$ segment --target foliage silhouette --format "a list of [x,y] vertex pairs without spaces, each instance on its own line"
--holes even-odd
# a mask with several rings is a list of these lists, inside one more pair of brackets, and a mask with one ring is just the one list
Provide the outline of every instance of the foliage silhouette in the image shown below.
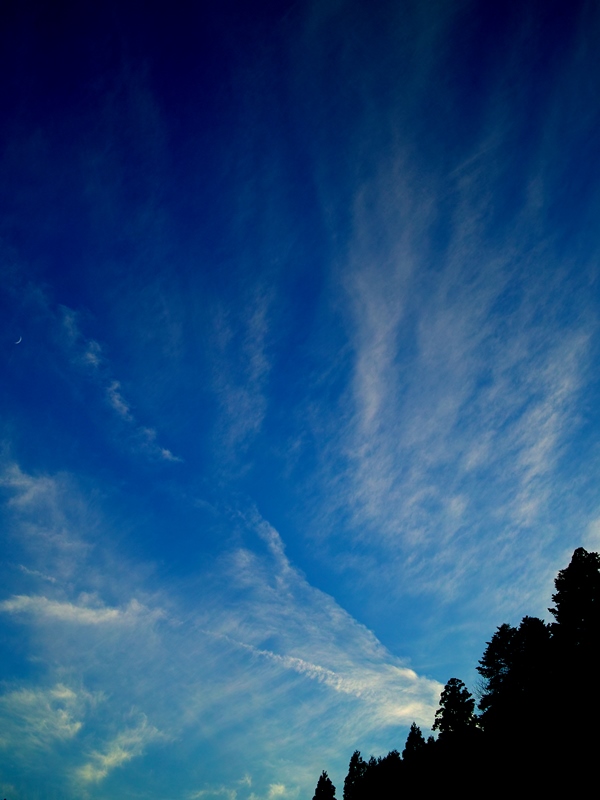
[[409,762],[416,762],[421,759],[427,746],[420,728],[413,722],[410,728],[402,755],[403,760]]
[[529,722],[538,721],[547,703],[548,671],[551,655],[550,645],[551,639],[550,628],[541,619],[525,616],[518,629],[506,624],[500,626],[487,646],[477,668],[486,684],[478,707],[482,712],[478,722],[484,730],[505,734],[507,726],[511,727],[516,715],[527,718]]
[[327,772],[323,771],[317,783],[313,800],[335,800],[335,787],[329,778]]
[[590,553],[579,547],[574,553],[569,566],[559,572],[555,581],[556,593],[551,596],[556,606],[549,609],[556,621],[552,626],[553,633],[563,646],[571,647],[573,656],[580,651],[583,656],[591,655],[591,649],[596,648],[600,631],[600,554]]
[[353,754],[350,760],[348,772],[344,782],[343,795],[343,800],[359,800],[362,794],[364,777],[367,766],[357,749]]
[[440,707],[436,713],[432,729],[439,731],[439,740],[444,741],[453,736],[462,736],[475,728],[476,722],[474,713],[475,701],[463,682],[456,678],[451,678],[446,685],[440,696]]
[[[431,730],[438,731],[437,741],[430,736],[426,742],[416,722],[412,723],[401,755],[394,749],[386,757],[363,759],[358,749],[353,753],[344,785],[344,800],[371,800],[420,792],[430,783],[432,774],[439,776],[440,790],[465,797],[486,796],[499,797],[518,788],[520,794],[555,796],[559,789],[566,796],[584,796],[596,781],[596,759],[600,744],[593,693],[600,665],[600,555],[577,548],[569,565],[558,573],[550,611],[555,620],[550,625],[535,617],[525,616],[517,627],[501,624],[490,639],[477,666],[482,682],[478,717],[475,713],[475,701],[462,680],[450,678],[443,691]],[[319,781],[315,798],[334,798],[335,788],[324,772]]]

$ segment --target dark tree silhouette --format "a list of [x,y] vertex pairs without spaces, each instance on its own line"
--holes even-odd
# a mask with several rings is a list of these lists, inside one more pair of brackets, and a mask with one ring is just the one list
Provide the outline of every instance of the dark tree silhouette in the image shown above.
[[581,649],[587,657],[592,649],[596,652],[600,630],[600,555],[594,552],[590,553],[583,548],[579,548],[574,551],[570,565],[559,572],[555,581],[556,593],[551,596],[556,606],[549,609],[556,621],[552,626],[553,634],[566,645],[576,650]]
[[436,711],[435,720],[431,729],[439,731],[439,739],[442,741],[457,735],[461,736],[475,728],[476,720],[474,713],[475,701],[463,682],[456,678],[452,678],[447,683],[440,697],[440,708]]
[[413,794],[419,792],[422,788],[422,772],[427,769],[427,765],[428,757],[433,753],[432,748],[434,744],[429,746],[426,742],[420,729],[414,721],[410,728],[402,755],[402,773],[401,777],[403,793]]
[[[573,554],[570,564],[558,573],[555,583],[556,591],[553,595],[554,607],[549,609],[556,621],[551,625],[554,662],[553,723],[552,739],[557,747],[556,768],[573,783],[577,775],[578,787],[573,786],[573,794],[584,793],[586,781],[595,779],[592,766],[596,761],[600,743],[597,722],[597,707],[590,694],[590,687],[596,685],[600,659],[600,555],[578,547]],[[577,736],[569,735],[567,731],[577,731]]]
[[539,779],[533,765],[542,763],[549,744],[549,731],[552,726],[550,697],[556,694],[552,684],[550,628],[541,619],[526,616],[517,628],[505,624],[500,626],[488,644],[477,668],[486,683],[479,705],[482,712],[479,723],[487,736],[483,744],[484,758],[489,764],[488,772],[498,773],[500,781],[504,780],[500,764],[508,764],[522,775],[522,786],[532,793],[540,790]]
[[479,744],[477,722],[474,712],[475,700],[461,680],[453,678],[448,681],[440,697],[440,707],[436,713],[432,729],[439,731],[438,738],[433,748],[427,748],[427,762],[426,769],[433,771],[441,771],[445,776],[445,788],[450,793],[455,791],[464,797],[464,782],[467,765],[471,780],[477,785],[476,767],[480,768]]
[[419,728],[414,721],[411,725],[406,741],[405,747],[402,753],[403,760],[407,762],[413,762],[419,760],[419,757],[422,756],[427,745],[420,728]]
[[378,768],[380,776],[380,784],[386,789],[391,790],[394,784],[397,784],[402,767],[402,758],[397,750],[391,750],[386,756],[379,760]]
[[330,780],[326,771],[323,771],[318,781],[313,799],[314,800],[335,800],[335,787]]
[[479,723],[485,730],[498,733],[505,737],[507,727],[513,728],[518,716],[528,725],[539,724],[547,706],[548,692],[550,688],[550,629],[541,619],[525,616],[518,629],[506,624],[500,626],[488,644],[477,669],[485,682],[479,707],[482,712]]
[[366,770],[362,785],[362,792],[360,795],[361,800],[372,800],[372,798],[380,798],[389,797],[394,794],[394,787],[398,786],[402,764],[400,754],[395,750],[388,753],[385,757],[375,758],[372,755],[366,765]]
[[[396,750],[383,757],[363,760],[358,750],[353,754],[344,786],[344,800],[371,800],[420,793],[432,776],[439,776],[441,791],[469,797],[481,794],[497,797],[513,792],[535,797],[554,796],[558,791],[568,797],[585,797],[597,780],[597,755],[600,744],[594,689],[600,669],[600,555],[577,548],[568,566],[557,574],[551,612],[555,621],[549,625],[536,617],[524,617],[518,627],[502,624],[490,639],[477,668],[482,678],[479,719],[474,714],[475,701],[462,681],[453,677],[444,688],[432,728],[439,733],[437,741],[430,736],[426,744],[418,725],[412,723],[401,758]],[[324,771],[313,800],[334,800],[335,788]]]
[[358,800],[362,797],[363,791],[363,786],[364,778],[367,766],[361,756],[360,751],[356,750],[353,754],[350,760],[348,773],[344,781],[343,796],[343,800]]
[[483,694],[479,703],[479,708],[483,712],[482,718],[485,722],[487,717],[491,716],[490,711],[493,711],[496,698],[501,695],[504,687],[509,678],[512,666],[513,656],[513,646],[516,633],[516,629],[508,624],[503,624],[497,630],[487,645],[483,655],[479,662],[477,670],[484,680]]

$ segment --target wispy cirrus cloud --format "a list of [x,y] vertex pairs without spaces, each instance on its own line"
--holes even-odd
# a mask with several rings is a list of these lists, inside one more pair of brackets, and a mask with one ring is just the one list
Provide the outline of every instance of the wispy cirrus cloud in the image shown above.
[[215,389],[223,410],[223,421],[220,430],[221,442],[226,442],[230,450],[245,445],[260,432],[267,409],[267,382],[271,367],[269,355],[270,335],[269,317],[274,298],[273,289],[265,290],[257,287],[238,302],[243,303],[243,310],[236,314],[221,307],[215,315],[214,328],[215,361],[214,374]]
[[[223,797],[227,800],[235,800],[238,796],[238,792],[246,790],[253,785],[250,776],[246,775],[240,780],[230,786],[220,786],[207,788],[192,792],[188,796],[185,800],[201,800],[201,798],[216,798]],[[299,786],[292,789],[287,787],[284,783],[271,783],[267,789],[266,794],[262,795],[257,795],[254,791],[249,795],[248,800],[276,800],[276,798],[280,798],[292,800],[298,796],[299,792]]]
[[98,700],[91,693],[78,692],[63,684],[57,684],[49,688],[33,688],[10,690],[0,696],[0,711],[3,721],[0,737],[0,749],[15,748],[16,754],[15,742],[19,742],[20,757],[26,758],[30,750],[48,753],[58,742],[73,739],[81,730],[87,706]]
[[[104,570],[116,561],[111,556],[99,558],[100,551],[111,547],[96,520],[92,531],[80,525],[68,535],[94,540],[94,558],[88,561],[86,548],[81,548],[77,569],[79,592],[63,577],[42,594],[16,595],[1,602],[0,611],[24,627],[31,655],[43,666],[46,683],[69,674],[68,692],[88,692],[91,684],[101,700],[64,722],[79,746],[54,763],[57,771],[74,776],[74,786],[98,786],[117,768],[125,776],[128,763],[144,758],[150,747],[157,757],[170,763],[182,746],[192,762],[195,749],[209,747],[216,752],[244,752],[244,758],[224,761],[242,774],[248,761],[248,737],[251,730],[251,748],[262,765],[254,777],[256,784],[237,786],[238,797],[275,797],[274,792],[293,799],[308,773],[312,782],[314,752],[325,747],[334,760],[343,741],[351,749],[360,737],[366,747],[378,748],[382,730],[402,728],[415,719],[425,725],[431,720],[441,685],[417,674],[388,652],[367,629],[345,612],[331,597],[311,586],[287,558],[281,536],[255,512],[232,517],[248,544],[229,551],[184,587],[164,585],[150,593],[137,569],[124,563],[118,576]],[[44,511],[44,498],[57,505],[56,477],[33,478],[12,466],[9,473],[21,477],[12,483],[13,536],[23,535],[19,522]],[[263,771],[276,767],[286,780],[264,783]],[[49,532],[28,530],[29,552],[36,552],[37,538]],[[16,692],[42,691],[34,682],[17,687]],[[298,756],[298,736],[307,740],[306,753]],[[59,577],[66,573],[48,562],[48,572]],[[73,484],[70,495],[62,494],[65,502],[76,500]],[[52,707],[46,704],[39,713],[53,716]],[[30,735],[26,718],[20,736]]]
[[133,422],[133,416],[129,406],[124,399],[121,393],[121,387],[119,381],[113,381],[108,387],[106,391],[109,402],[113,409],[121,418],[127,422]]
[[[321,438],[320,509],[310,520],[316,537],[328,543],[334,565],[378,594],[383,580],[391,592],[436,595],[445,605],[492,578],[498,593],[487,595],[494,614],[519,594],[504,591],[516,563],[531,565],[559,556],[551,521],[553,503],[570,501],[561,475],[564,454],[580,423],[578,403],[587,382],[592,339],[596,327],[582,279],[597,257],[595,244],[576,268],[564,263],[544,206],[553,199],[539,193],[554,176],[552,161],[539,158],[556,128],[556,105],[566,101],[560,83],[551,87],[548,126],[528,159],[513,150],[515,132],[530,124],[529,107],[522,96],[506,96],[506,84],[518,75],[520,52],[494,73],[467,136],[458,138],[449,130],[442,160],[422,160],[419,136],[404,117],[411,104],[423,101],[424,78],[433,82],[442,69],[439,48],[428,47],[419,67],[399,87],[387,83],[397,59],[410,58],[411,44],[406,42],[383,63],[363,64],[355,75],[350,51],[358,58],[360,44],[349,34],[356,24],[340,17],[338,7],[329,6],[307,33],[318,50],[339,24],[349,35],[339,56],[327,62],[328,75],[343,75],[359,114],[350,131],[341,133],[340,151],[351,165],[342,184],[327,163],[317,160],[315,169],[325,224],[339,243],[332,273],[346,328],[350,370],[337,406],[317,413]],[[548,581],[533,568],[523,570],[520,597]],[[448,11],[428,31],[430,43],[456,22]],[[318,59],[309,67],[328,85]],[[445,103],[459,102],[449,81]],[[575,47],[565,49],[566,60],[581,57]],[[408,15],[406,26],[419,28],[418,18]],[[351,3],[350,17],[361,12]]]
[[224,787],[214,787],[216,788],[211,788],[195,791],[189,794],[189,800],[200,800],[201,798],[222,797],[226,798],[226,800],[236,800],[237,796],[237,790],[235,789]]
[[156,727],[149,725],[145,716],[141,714],[141,718],[136,725],[121,731],[111,740],[106,743],[102,751],[94,751],[89,754],[87,762],[76,770],[75,777],[81,784],[97,783],[103,780],[113,770],[122,766],[134,758],[141,756],[148,745],[164,739],[164,735]]
[[[154,461],[179,462],[180,458],[157,441],[158,436],[154,427],[141,423],[135,414],[134,405],[126,395],[121,381],[116,378],[114,364],[99,339],[85,335],[84,328],[90,325],[90,313],[84,308],[76,310],[56,301],[47,288],[27,279],[18,270],[12,280],[7,280],[4,289],[10,296],[11,303],[22,308],[21,314],[28,319],[25,346],[21,351],[23,360],[33,365],[41,357],[52,372],[65,380],[71,389],[84,376],[84,384],[95,389],[96,399],[114,412],[113,430],[115,424],[121,426],[119,433],[111,438],[124,440],[130,450]],[[81,386],[77,386],[76,393],[80,401]]]
[[157,442],[157,434],[155,430],[138,424],[130,406],[123,396],[120,382],[113,380],[105,391],[109,404],[122,421],[131,427],[132,433],[131,441],[135,443],[136,449],[145,453],[150,457],[172,462],[181,462],[180,458],[176,456],[168,449],[160,446]]
[[[354,539],[373,553],[386,552],[387,568],[376,554],[374,568],[378,586],[386,574],[394,586],[410,586],[410,591],[431,591],[450,599],[483,576],[482,564],[493,564],[496,581],[503,571],[511,575],[515,559],[534,565],[541,550],[551,544],[527,533],[548,518],[550,497],[562,491],[559,475],[562,454],[578,423],[577,402],[586,377],[592,328],[584,312],[576,323],[560,324],[560,299],[533,277],[513,313],[495,310],[503,305],[519,261],[516,240],[504,252],[486,253],[484,242],[475,239],[466,247],[466,234],[458,229],[447,264],[434,273],[420,260],[418,237],[403,252],[389,256],[407,267],[378,265],[377,280],[371,276],[369,255],[358,248],[349,270],[354,279],[346,282],[354,352],[353,376],[339,417],[350,421],[337,432],[329,501],[348,522]],[[335,517],[326,512],[320,524],[329,529]],[[403,296],[413,299],[408,317],[403,311]],[[536,582],[528,570],[522,576],[523,586]],[[351,566],[352,553],[337,562]],[[539,308],[544,307],[549,320],[540,319]],[[524,227],[529,211],[525,208],[521,222]],[[365,561],[360,572],[365,580]]]
[[85,369],[99,386],[103,388],[108,405],[130,432],[128,439],[133,449],[151,458],[172,462],[182,461],[168,449],[158,444],[156,431],[139,423],[134,414],[130,402],[125,398],[120,381],[112,377],[108,359],[104,356],[101,345],[93,339],[86,339],[81,332],[77,312],[61,305],[62,324],[74,364]]
[[[370,705],[371,722],[365,724],[374,728],[391,724],[409,724],[416,716],[424,725],[437,700],[439,684],[423,678],[390,655],[371,632],[345,612],[331,597],[312,587],[289,562],[280,535],[255,512],[244,516],[246,525],[260,537],[267,547],[270,560],[266,562],[247,548],[233,552],[227,561],[227,573],[234,585],[246,593],[243,619],[227,618],[214,630],[254,655],[323,684],[340,694],[361,698]],[[279,641],[279,650],[264,647],[264,641],[274,641]]]
[[[40,621],[49,621],[53,620],[82,625],[125,624],[132,621],[137,617],[148,612],[136,599],[131,600],[125,609],[109,608],[102,605],[96,606],[83,604],[95,598],[83,596],[79,603],[65,602],[50,599],[44,596],[35,596],[17,595],[0,603],[0,612],[12,614],[26,614]],[[153,615],[163,616],[164,612],[159,609],[154,609]]]

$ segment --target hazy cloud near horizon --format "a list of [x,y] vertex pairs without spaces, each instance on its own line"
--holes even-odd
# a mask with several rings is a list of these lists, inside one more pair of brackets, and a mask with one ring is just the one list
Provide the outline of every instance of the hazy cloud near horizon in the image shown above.
[[[303,737],[309,753],[324,732],[353,740],[355,730],[370,731],[375,743],[383,730],[408,724],[415,718],[425,725],[434,712],[441,684],[420,676],[386,651],[370,631],[350,617],[331,597],[312,587],[287,559],[279,534],[254,511],[237,517],[247,536],[264,544],[262,553],[239,547],[218,558],[209,569],[181,587],[164,585],[155,592],[153,570],[129,564],[115,551],[111,533],[98,518],[91,527],[86,517],[86,499],[70,476],[29,476],[12,463],[6,466],[0,483],[9,494],[4,518],[23,553],[31,594],[13,595],[0,603],[0,614],[21,628],[28,658],[38,663],[38,681],[12,681],[0,698],[3,715],[3,749],[18,748],[22,762],[51,775],[53,786],[67,779],[75,792],[105,779],[124,764],[160,746],[167,763],[182,746],[189,756],[225,738],[228,747],[240,746],[249,734],[256,748],[273,746],[274,730],[288,777],[302,768],[306,759],[295,754],[297,736]],[[57,740],[69,745],[60,757],[55,753],[51,769],[43,766]],[[318,710],[306,703],[315,690],[320,697]],[[277,707],[290,706],[285,721],[278,719]],[[31,524],[31,514],[50,521],[43,525]],[[47,576],[37,569],[43,562]]]

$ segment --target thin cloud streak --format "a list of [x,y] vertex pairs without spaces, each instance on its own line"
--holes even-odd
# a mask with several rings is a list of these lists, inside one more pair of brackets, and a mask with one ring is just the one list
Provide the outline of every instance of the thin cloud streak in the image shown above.
[[[494,585],[504,583],[516,560],[528,563],[539,553],[540,539],[529,532],[546,523],[564,448],[578,426],[577,402],[586,383],[593,327],[584,294],[566,298],[560,288],[570,280],[557,252],[553,233],[543,221],[539,193],[524,191],[508,222],[502,219],[498,201],[507,184],[503,155],[515,125],[524,124],[519,106],[508,106],[504,93],[506,74],[500,75],[481,113],[479,139],[462,148],[457,166],[423,169],[410,128],[403,125],[403,105],[372,109],[370,88],[380,85],[379,63],[361,71],[355,103],[367,110],[360,118],[360,147],[347,146],[357,165],[344,195],[325,167],[317,170],[324,219],[334,232],[345,227],[349,235],[333,271],[352,349],[352,372],[340,401],[330,417],[324,411],[319,422],[332,436],[323,448],[322,505],[311,522],[337,554],[334,563],[365,587],[387,580],[390,591],[435,594],[446,604],[486,580],[486,564],[494,565]],[[522,174],[522,186],[539,184],[540,163],[533,157]],[[310,33],[318,44],[334,24],[326,14]],[[407,97],[421,96],[420,77],[402,88]],[[431,245],[443,228],[445,244],[434,253]],[[351,216],[347,212],[347,196],[353,197]],[[425,71],[437,67],[434,54]]]
[[[11,690],[0,696],[0,712],[4,721],[0,733],[0,748],[11,748],[16,754],[21,753],[25,759],[29,750],[47,752],[59,741],[72,739],[81,731],[86,705],[94,702],[94,697],[90,694],[81,694],[62,684],[57,684],[51,688],[25,689]],[[19,741],[19,748],[15,748],[15,741]]]
[[[63,541],[86,537],[85,545],[76,550],[82,557],[72,565],[80,586],[93,585],[95,590],[74,595],[68,581],[59,581],[43,594],[17,595],[0,603],[0,611],[22,624],[32,654],[44,668],[46,682],[70,676],[64,687],[65,698],[92,696],[85,687],[93,683],[98,698],[65,717],[65,730],[79,745],[55,768],[73,776],[74,787],[102,783],[114,769],[124,770],[130,761],[142,759],[150,746],[168,760],[184,736],[189,753],[210,739],[213,748],[239,746],[251,728],[254,746],[268,753],[275,735],[279,763],[287,763],[290,776],[305,768],[303,758],[311,758],[312,744],[336,727],[338,736],[352,748],[359,730],[366,743],[377,741],[382,729],[408,725],[414,718],[425,725],[431,719],[441,687],[437,682],[421,677],[387,652],[370,631],[355,621],[327,595],[310,585],[288,559],[280,535],[254,511],[234,517],[250,541],[263,541],[267,551],[261,555],[242,547],[232,550],[190,586],[149,592],[131,565],[123,564],[117,583],[100,565],[115,563],[114,556],[98,558],[101,549],[111,548],[101,524],[88,531],[81,525],[62,532]],[[33,478],[12,465],[6,469],[13,496],[7,505],[14,536],[22,536],[31,556],[37,552],[39,539],[49,535],[48,529],[23,531],[21,525],[32,511],[43,515],[45,499],[54,507],[51,517],[62,519],[57,505],[83,506],[74,483],[48,476]],[[307,754],[296,764],[298,735],[307,739]],[[61,576],[65,572],[51,562],[46,565],[50,574]],[[23,685],[12,692],[41,692],[40,687]],[[53,720],[52,706],[42,706],[40,713]],[[286,781],[286,792],[293,797],[298,787]],[[27,721],[15,741],[29,735]],[[103,596],[111,595],[118,601],[108,605]],[[94,559],[87,558],[92,543]]]
[[231,8],[137,15],[124,3],[117,24],[107,8],[66,15],[53,38],[40,26],[32,59],[23,59],[22,37],[32,21],[18,13],[3,33],[13,87],[25,86],[28,102],[10,90],[14,121],[1,162],[10,190],[4,197],[2,260],[6,383],[1,393],[4,457],[0,464],[0,522],[4,529],[0,623],[7,650],[0,696],[1,797],[43,794],[50,800],[150,797],[280,800],[310,796],[323,767],[340,787],[350,754],[401,750],[410,722],[431,726],[442,682],[456,674],[474,688],[476,660],[496,624],[546,612],[553,578],[577,545],[598,549],[600,518],[597,499],[598,211],[600,195],[591,175],[598,126],[599,12],[588,3],[555,11],[539,1],[524,15],[507,3],[492,19],[484,3],[410,0],[368,5],[357,0],[308,0],[287,10]]
[[141,756],[148,745],[165,738],[158,729],[148,724],[147,719],[143,716],[136,726],[122,731],[113,739],[107,743],[101,752],[95,751],[90,754],[88,762],[76,770],[75,778],[83,784],[97,783],[105,779],[110,772],[117,768],[122,766],[132,759]]
[[[13,597],[0,603],[0,611],[12,614],[28,614],[41,620],[55,620],[70,623],[85,625],[122,624],[132,622],[135,618],[148,613],[146,609],[135,599],[131,600],[125,610],[102,607],[97,608],[73,603],[56,601],[43,596],[21,596]],[[156,618],[165,615],[159,608],[150,613]]]
[[273,290],[265,291],[258,286],[243,299],[244,311],[235,319],[231,313],[222,308],[215,313],[213,339],[216,353],[214,382],[223,412],[223,419],[220,439],[225,441],[227,451],[231,453],[237,448],[246,446],[260,432],[267,410],[267,383],[271,367],[268,351],[270,331],[269,316],[274,301]]
[[157,435],[154,429],[139,424],[132,410],[131,405],[123,395],[121,382],[113,378],[108,360],[103,353],[101,345],[95,340],[85,338],[81,332],[78,313],[65,306],[61,306],[62,324],[67,351],[74,366],[83,369],[104,392],[109,406],[120,420],[131,430],[130,443],[133,449],[152,459],[157,459],[175,463],[182,462],[180,458],[174,455],[170,450],[159,445],[156,441]]

